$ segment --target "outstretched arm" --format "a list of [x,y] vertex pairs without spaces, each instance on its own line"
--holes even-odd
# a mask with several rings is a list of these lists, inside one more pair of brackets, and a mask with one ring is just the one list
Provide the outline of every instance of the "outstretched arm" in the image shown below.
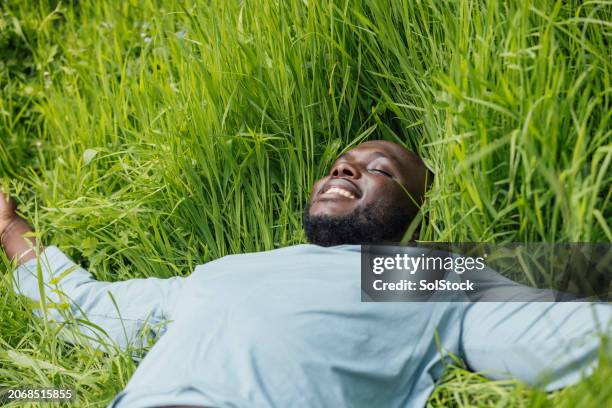
[[575,383],[584,375],[589,375],[596,366],[602,337],[612,335],[612,306],[604,303],[572,302],[559,303],[547,302],[477,302],[469,305],[464,317],[461,340],[464,358],[470,368],[494,379],[504,379],[513,377],[533,385],[543,385],[549,391]]
[[184,282],[184,278],[160,279],[156,278],[136,279],[120,282],[98,282],[85,270],[74,263],[55,246],[45,248],[30,234],[32,230],[26,221],[15,213],[15,203],[0,191],[0,242],[7,256],[19,265],[13,273],[15,291],[39,303],[40,307],[35,313],[56,323],[66,324],[61,333],[66,340],[76,343],[84,341],[110,352],[115,345],[124,350],[130,346],[142,347],[151,335],[156,336],[163,332],[163,322],[171,318],[175,300]]

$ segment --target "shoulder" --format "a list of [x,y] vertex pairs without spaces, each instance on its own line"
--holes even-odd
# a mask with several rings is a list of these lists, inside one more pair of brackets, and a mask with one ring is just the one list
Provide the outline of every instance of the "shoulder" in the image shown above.
[[302,263],[317,263],[317,261],[327,258],[350,257],[354,257],[360,254],[360,245],[342,245],[331,247],[326,247],[310,244],[299,244],[265,251],[250,252],[228,255],[197,266],[194,272],[222,268],[230,266],[234,268],[239,267],[251,268],[257,265],[277,266],[281,264]]

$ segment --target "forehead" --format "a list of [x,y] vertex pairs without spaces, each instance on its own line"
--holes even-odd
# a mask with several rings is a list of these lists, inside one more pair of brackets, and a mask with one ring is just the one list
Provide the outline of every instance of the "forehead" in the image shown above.
[[380,157],[388,159],[398,165],[401,165],[406,159],[402,153],[407,153],[404,148],[391,142],[379,141],[370,141],[359,145],[356,147],[340,155],[336,160],[343,159],[351,160],[349,159],[361,160],[365,159],[372,160]]

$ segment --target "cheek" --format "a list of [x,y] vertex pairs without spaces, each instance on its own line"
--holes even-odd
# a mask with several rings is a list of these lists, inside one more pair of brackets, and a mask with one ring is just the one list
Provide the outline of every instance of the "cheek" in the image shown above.
[[403,205],[401,204],[409,205],[409,198],[400,186],[394,181],[388,179],[386,180],[368,180],[364,194],[364,199],[368,204],[377,201],[382,201],[390,205],[396,204]]
[[329,177],[325,177],[321,179],[320,179],[314,183],[312,188],[310,192],[310,200],[312,203],[312,200],[315,196],[317,191],[321,188],[328,178]]
[[363,179],[362,185],[364,196],[368,201],[375,200],[381,198],[388,198],[391,196],[395,197],[397,193],[396,188],[399,188],[393,181],[385,177],[379,176],[371,176]]

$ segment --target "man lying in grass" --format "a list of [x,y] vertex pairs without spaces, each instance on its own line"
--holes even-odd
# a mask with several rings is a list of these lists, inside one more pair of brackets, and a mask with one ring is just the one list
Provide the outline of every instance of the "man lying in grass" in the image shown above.
[[[122,348],[140,344],[144,332],[153,332],[157,340],[125,388],[112,402],[111,407],[207,406],[211,407],[423,407],[450,356],[460,356],[469,367],[497,380],[512,376],[534,385],[544,382],[547,391],[576,382],[595,367],[601,332],[609,330],[612,308],[606,304],[572,303],[361,303],[359,244],[399,241],[423,200],[429,172],[416,154],[386,140],[363,143],[339,157],[327,176],[316,182],[303,220],[309,243],[265,252],[232,255],[201,265],[189,277],[134,279],[122,282],[98,282],[54,246],[43,247],[30,236],[27,222],[15,214],[14,204],[4,195],[0,196],[0,238],[6,254],[20,266],[14,271],[15,289],[34,300],[40,300],[37,271],[47,286],[45,294],[52,302],[70,302],[72,317],[87,319],[105,332],[81,324],[80,330],[93,343],[102,346],[110,340]],[[47,318],[74,322],[57,308],[48,307]]]

